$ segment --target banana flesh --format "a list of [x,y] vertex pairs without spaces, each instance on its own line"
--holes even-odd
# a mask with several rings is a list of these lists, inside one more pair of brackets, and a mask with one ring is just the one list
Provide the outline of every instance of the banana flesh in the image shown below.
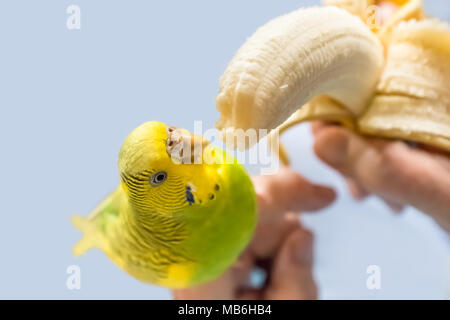
[[[367,15],[367,6],[379,4],[374,0],[329,0],[325,3],[332,6],[301,9],[272,21],[262,27],[242,46],[228,66],[220,81],[220,90],[216,100],[221,117],[215,126],[229,135],[237,129],[268,129],[279,134],[302,122],[316,120],[326,120],[335,121],[362,134],[421,142],[450,151],[450,41],[450,27],[445,23],[425,18],[421,0],[401,0],[391,1],[399,8],[388,21],[374,30]],[[287,153],[282,150],[281,162],[288,163]],[[365,2],[366,7],[354,4]]]
[[[365,0],[324,0],[324,4],[328,6],[335,6],[343,9],[359,17],[363,21],[371,27],[373,31],[377,33],[381,40],[387,43],[392,32],[393,28],[401,22],[414,19],[417,20],[422,20],[425,16],[423,9],[423,0],[393,0],[389,1]],[[384,2],[385,3],[391,2],[392,7],[398,8],[386,22],[381,26],[375,25],[381,21],[376,21],[376,11],[379,5]]]
[[217,129],[275,129],[300,107],[316,96],[326,94],[343,104],[353,115],[360,115],[372,97],[384,62],[382,45],[378,38],[366,27],[362,21],[343,10],[333,7],[318,7],[299,10],[278,18],[261,27],[241,48],[229,64],[220,81],[220,91],[216,99],[216,106],[222,116],[216,124]]
[[358,17],[365,22],[369,19],[370,10],[367,9],[371,6],[375,5],[376,0],[324,0],[324,5],[330,6],[334,6],[345,10],[350,13]]

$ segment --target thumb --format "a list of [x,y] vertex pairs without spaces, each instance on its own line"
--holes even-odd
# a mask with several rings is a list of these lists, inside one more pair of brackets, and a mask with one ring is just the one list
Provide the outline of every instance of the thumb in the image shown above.
[[313,260],[313,237],[310,231],[300,227],[294,231],[287,237],[275,259],[272,271],[270,275],[270,281],[265,294],[265,299],[313,300],[311,299],[317,299],[317,287],[315,283],[312,270]]
[[282,168],[278,174],[274,175],[259,176],[253,177],[253,182],[258,199],[260,211],[262,216],[269,215],[283,214],[288,211],[298,212],[303,211],[317,211],[330,205],[334,200],[336,195],[334,190],[328,187],[314,184],[309,181],[296,172],[291,169],[286,168]]

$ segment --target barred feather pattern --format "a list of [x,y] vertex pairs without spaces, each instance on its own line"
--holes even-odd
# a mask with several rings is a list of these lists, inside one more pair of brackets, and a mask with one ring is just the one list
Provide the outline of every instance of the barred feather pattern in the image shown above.
[[119,229],[121,242],[111,244],[113,251],[120,256],[134,269],[152,270],[144,273],[153,275],[154,280],[166,278],[168,269],[173,264],[187,262],[192,260],[179,244],[188,237],[188,231],[179,212],[188,205],[185,199],[185,186],[182,182],[181,178],[173,176],[168,178],[164,185],[156,187],[150,187],[149,180],[154,171],[145,171],[138,175],[121,175],[122,179],[129,189],[129,202],[132,209],[123,217]]

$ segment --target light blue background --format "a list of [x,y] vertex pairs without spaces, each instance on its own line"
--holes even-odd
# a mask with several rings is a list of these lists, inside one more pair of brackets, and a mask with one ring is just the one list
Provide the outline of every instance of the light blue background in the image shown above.
[[[170,298],[167,290],[138,282],[113,265],[101,251],[91,251],[81,258],[73,258],[71,248],[81,235],[70,225],[69,216],[79,213],[87,214],[118,182],[116,162],[119,148],[126,135],[144,121],[157,120],[192,129],[194,120],[204,120],[204,127],[211,127],[218,118],[213,99],[218,91],[218,79],[236,50],[255,29],[271,18],[317,1],[290,1],[235,0],[219,1],[158,1],[54,0],[30,1],[10,0],[0,2],[0,87],[2,167],[0,190],[2,203],[0,229],[0,298],[139,298]],[[286,139],[291,147],[295,168],[314,181],[330,184],[339,190],[339,199],[331,208],[318,214],[304,216],[303,220],[316,234],[316,275],[322,298],[444,298],[445,270],[450,270],[448,237],[423,215],[411,210],[400,216],[393,215],[376,198],[356,204],[350,198],[340,178],[317,161],[311,151],[311,140],[308,125],[287,133]],[[373,264],[380,265],[382,272],[382,290],[372,292],[366,288],[366,267]],[[69,31],[66,27],[66,8],[70,3],[81,6],[82,30]],[[66,267],[73,264],[80,265],[82,274],[81,291],[71,291],[66,288]],[[428,11],[445,19],[450,19],[449,1],[431,0],[427,4]]]

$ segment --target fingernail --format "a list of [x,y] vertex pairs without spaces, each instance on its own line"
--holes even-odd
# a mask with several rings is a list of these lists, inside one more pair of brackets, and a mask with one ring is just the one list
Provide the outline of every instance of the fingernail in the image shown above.
[[362,200],[366,198],[369,194],[366,189],[365,189],[360,185],[353,180],[351,179],[347,179],[347,183],[349,190],[351,194],[355,200]]
[[322,199],[325,203],[329,203],[333,202],[336,198],[337,195],[335,190],[331,188],[321,186],[316,189],[316,191],[321,194],[320,195]]

